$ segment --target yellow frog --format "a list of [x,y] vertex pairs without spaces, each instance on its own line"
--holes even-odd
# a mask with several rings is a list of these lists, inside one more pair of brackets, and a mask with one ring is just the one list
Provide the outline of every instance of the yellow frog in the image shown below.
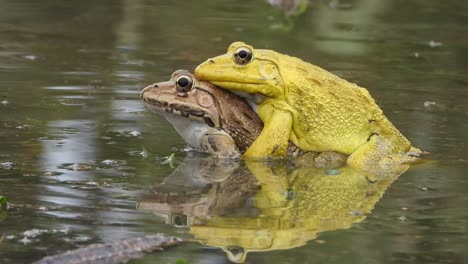
[[244,158],[263,158],[273,156],[285,156],[289,140],[305,151],[336,151],[350,155],[347,161],[351,166],[361,168],[368,166],[414,162],[423,152],[411,146],[410,142],[399,132],[385,116],[366,89],[349,82],[321,68],[296,58],[267,49],[255,49],[251,46],[242,42],[235,42],[229,46],[226,54],[209,59],[198,66],[194,74],[201,80],[209,81],[216,85],[244,96],[258,106],[257,113],[265,125],[259,136],[244,154]]

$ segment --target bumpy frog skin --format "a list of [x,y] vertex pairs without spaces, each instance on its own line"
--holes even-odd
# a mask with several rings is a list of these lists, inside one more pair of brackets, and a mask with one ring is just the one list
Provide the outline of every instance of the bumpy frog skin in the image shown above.
[[264,123],[264,128],[260,135],[244,154],[244,158],[264,158],[270,156],[285,156],[289,140],[304,151],[336,151],[350,155],[347,162],[354,167],[360,168],[371,165],[404,163],[413,162],[421,154],[420,150],[412,147],[410,143],[388,120],[369,94],[367,90],[343,79],[321,68],[296,58],[281,54],[272,50],[256,49],[242,42],[234,42],[228,49],[226,54],[209,59],[196,68],[195,74],[198,79],[208,81],[225,89],[255,96],[258,107],[258,114]]
[[231,159],[238,158],[254,142],[264,126],[258,116],[242,98],[225,90],[219,88],[208,82],[199,81],[189,72],[185,70],[178,70],[172,74],[170,81],[157,83],[147,86],[141,91],[140,96],[151,110],[164,116],[174,127],[179,134],[189,145],[197,150],[209,153],[218,158],[226,158]]

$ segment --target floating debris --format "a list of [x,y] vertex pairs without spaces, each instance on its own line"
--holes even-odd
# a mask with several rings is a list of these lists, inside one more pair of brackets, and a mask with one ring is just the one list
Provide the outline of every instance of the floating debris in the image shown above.
[[44,234],[55,234],[57,233],[68,234],[70,229],[66,228],[64,229],[54,229],[50,230],[44,229],[34,229],[28,230],[23,232],[23,238],[19,240],[17,240],[25,245],[36,241],[38,237]]
[[100,162],[103,164],[113,166],[119,165],[119,162],[116,160],[107,159]]
[[136,137],[137,136],[141,135],[141,132],[135,131],[131,131],[129,134]]
[[44,174],[47,176],[58,176],[63,174],[64,173],[53,171],[46,171]]
[[149,152],[143,147],[141,153],[140,151],[140,155],[144,158],[145,158],[149,156]]
[[23,233],[24,237],[31,238],[35,238],[45,233],[48,233],[49,231],[45,229],[30,229],[32,230],[28,230],[24,232]]
[[432,101],[425,101],[424,103],[424,107],[428,108],[432,106],[436,105],[436,102]]
[[414,52],[413,55],[415,58],[420,58],[420,53],[418,52]]
[[32,127],[30,125],[22,124],[24,125],[19,125],[15,127],[18,129],[28,129]]
[[7,99],[5,99],[0,102],[0,103],[5,106],[10,103],[9,102]]
[[425,101],[424,104],[423,103],[425,109],[429,111],[433,111],[442,112],[448,111],[452,110],[446,105],[439,103],[438,103],[434,101]]
[[403,222],[407,221],[407,218],[405,216],[401,216],[397,219],[399,219],[399,221]]
[[171,168],[175,168],[174,164],[175,158],[175,153],[173,153],[169,156],[164,158],[161,162],[161,164],[169,164]]
[[34,55],[26,55],[22,57],[26,59],[28,60],[33,61],[34,61],[38,59],[38,56]]
[[85,164],[78,163],[75,163],[71,164],[64,164],[63,166],[59,166],[59,168],[76,171],[88,171],[93,169],[93,167],[89,165]]
[[136,150],[127,152],[130,154],[128,155],[135,156],[139,156],[145,158],[146,158],[151,154],[143,147],[142,151],[138,151]]
[[439,42],[432,40],[429,41],[429,45],[432,49],[433,48],[439,47],[443,45],[442,42]]
[[[101,189],[102,185],[94,181],[91,181],[87,182],[72,182],[75,184],[69,187],[73,189],[90,190],[96,190]],[[106,183],[102,184],[105,185],[106,185]]]
[[1,162],[0,165],[0,169],[4,169],[8,170],[13,168],[14,164],[13,162]]
[[5,196],[1,196],[0,194],[0,210],[7,210],[8,208],[8,201],[6,197]]

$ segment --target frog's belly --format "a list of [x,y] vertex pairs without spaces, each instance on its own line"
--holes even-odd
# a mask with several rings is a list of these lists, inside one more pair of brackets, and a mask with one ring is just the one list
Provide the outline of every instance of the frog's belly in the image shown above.
[[293,132],[290,138],[290,140],[300,148],[304,150],[321,152],[326,151],[335,151],[347,154],[351,154],[360,146],[366,142],[370,134],[370,131],[367,125],[359,126],[342,127],[326,126],[318,126],[308,130],[310,128],[299,125],[293,126]]

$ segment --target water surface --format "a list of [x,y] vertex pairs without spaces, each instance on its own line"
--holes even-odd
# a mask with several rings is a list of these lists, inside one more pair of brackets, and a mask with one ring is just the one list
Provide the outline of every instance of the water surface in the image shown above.
[[[0,1],[0,196],[6,196],[12,205],[6,213],[0,213],[0,263],[29,263],[43,257],[93,243],[106,242],[158,232],[176,235],[196,241],[163,253],[152,254],[131,263],[173,263],[183,258],[189,263],[229,263],[225,249],[236,255],[248,251],[246,263],[462,263],[467,259],[468,179],[467,143],[468,111],[468,4],[462,1],[316,1],[302,12],[281,9],[262,1],[88,1]],[[174,70],[182,68],[192,70],[206,58],[224,53],[230,42],[241,40],[258,47],[274,49],[312,62],[368,89],[389,118],[416,146],[433,153],[433,163],[417,166],[372,185],[360,174],[341,168],[338,175],[324,170],[294,170],[283,164],[267,164],[265,168],[249,169],[242,163],[218,164],[210,159],[187,157],[184,143],[164,119],[147,111],[138,97],[139,90],[150,83],[167,80]],[[164,162],[173,152],[176,158],[172,165]],[[343,201],[360,201],[348,205]]]

